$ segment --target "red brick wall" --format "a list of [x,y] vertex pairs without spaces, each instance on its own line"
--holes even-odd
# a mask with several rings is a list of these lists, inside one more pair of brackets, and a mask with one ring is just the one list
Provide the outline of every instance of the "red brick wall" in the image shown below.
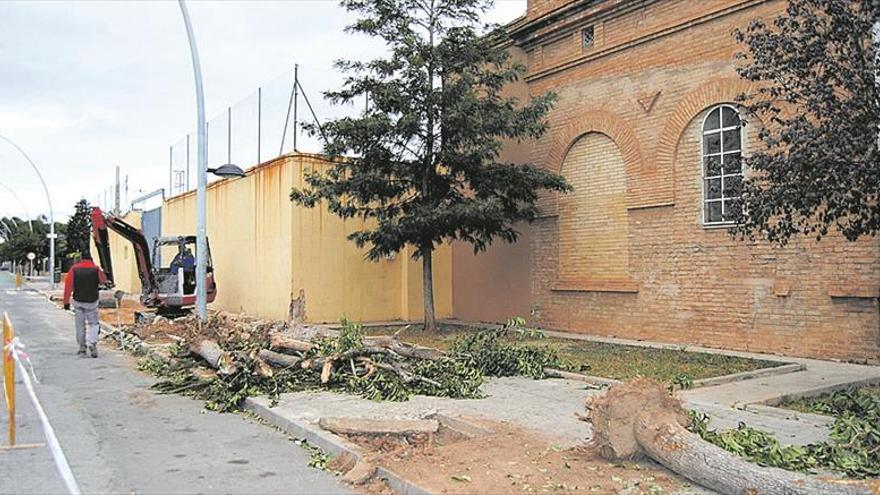
[[[833,236],[818,243],[800,238],[784,248],[733,239],[725,228],[706,229],[701,223],[700,127],[707,108],[730,101],[750,86],[736,77],[734,55],[739,49],[730,34],[734,27],[745,26],[755,17],[772,17],[784,6],[783,2],[752,0],[664,0],[617,5],[618,17],[606,13],[600,22],[588,16],[568,25],[569,34],[549,26],[519,32],[517,40],[529,54],[530,93],[557,92],[559,99],[549,118],[550,130],[532,149],[532,161],[559,171],[573,143],[589,132],[600,132],[613,139],[622,155],[626,178],[628,256],[610,256],[607,263],[627,263],[612,270],[628,272],[631,285],[592,283],[589,269],[580,284],[561,284],[560,260],[577,258],[577,253],[560,252],[578,243],[559,244],[560,232],[572,219],[558,218],[558,197],[541,198],[546,215],[534,225],[531,240],[531,296],[533,321],[545,327],[585,333],[814,357],[876,360],[880,355],[880,324],[877,299],[880,282],[880,244],[875,238],[852,243]],[[584,51],[580,44],[580,27],[601,24],[596,45]],[[564,2],[531,0],[529,18],[541,8],[545,14]],[[757,121],[746,127],[746,152],[756,144]],[[583,236],[602,234],[586,229]]]

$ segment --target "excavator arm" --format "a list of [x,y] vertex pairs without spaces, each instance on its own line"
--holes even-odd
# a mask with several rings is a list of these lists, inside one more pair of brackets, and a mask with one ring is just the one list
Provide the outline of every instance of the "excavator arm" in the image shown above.
[[92,236],[98,252],[100,265],[105,273],[110,284],[114,284],[113,269],[109,241],[109,230],[112,230],[131,243],[133,248],[143,295],[148,296],[157,293],[157,287],[153,273],[148,246],[146,239],[140,230],[113,215],[107,215],[98,207],[91,207]]

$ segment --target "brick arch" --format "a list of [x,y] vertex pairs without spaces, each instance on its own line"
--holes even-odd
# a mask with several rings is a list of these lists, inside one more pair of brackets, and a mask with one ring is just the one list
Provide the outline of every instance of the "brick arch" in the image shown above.
[[703,84],[681,99],[671,114],[667,119],[658,141],[655,163],[655,173],[660,176],[668,177],[669,183],[665,185],[668,189],[670,200],[674,198],[675,159],[681,137],[688,125],[700,112],[709,107],[717,104],[734,102],[739,95],[745,93],[752,93],[757,88],[754,83],[738,78],[725,78],[711,80]]
[[579,138],[589,133],[596,132],[606,135],[617,145],[624,159],[624,166],[628,177],[642,167],[641,151],[633,129],[624,119],[612,113],[605,111],[586,110],[578,113],[582,115],[575,119],[556,132],[546,161],[547,167],[558,174],[561,170],[561,166],[568,152]]

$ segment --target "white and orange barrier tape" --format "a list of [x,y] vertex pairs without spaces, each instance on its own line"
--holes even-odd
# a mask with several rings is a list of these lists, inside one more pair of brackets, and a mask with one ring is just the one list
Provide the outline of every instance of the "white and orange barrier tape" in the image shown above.
[[[24,350],[25,346],[14,334],[14,330],[7,314],[4,313],[3,330],[3,369],[4,385],[10,424],[10,443],[14,445],[15,441],[15,395],[14,364],[18,367],[22,375],[22,379],[41,422],[48,447],[52,456],[57,469],[70,495],[80,495],[81,492],[52,426],[35,392],[31,378],[33,375],[33,381],[39,383],[34,372],[33,366],[28,355]],[[22,361],[26,362],[30,370],[30,374]]]

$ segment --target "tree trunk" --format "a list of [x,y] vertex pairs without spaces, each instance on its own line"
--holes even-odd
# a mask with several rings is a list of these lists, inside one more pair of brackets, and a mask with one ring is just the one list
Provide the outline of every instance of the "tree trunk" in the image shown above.
[[433,249],[422,249],[423,271],[424,314],[424,328],[426,332],[435,333],[437,329],[436,323],[434,303],[433,284],[432,259]]
[[659,414],[655,411],[640,414],[635,425],[635,435],[639,445],[650,457],[674,472],[694,482],[723,494],[804,495],[842,494],[847,495],[874,495],[880,486],[870,486],[877,482],[825,479],[775,468],[761,467],[709,443],[682,427],[673,414]]
[[669,395],[663,383],[647,378],[638,378],[611,386],[602,396],[592,396],[587,399],[588,420],[593,425],[593,438],[591,444],[603,457],[613,460],[634,458],[646,455],[675,473],[724,495],[797,495],[820,494],[867,495],[880,493],[880,481],[861,481],[826,479],[775,468],[762,467],[712,444],[686,429],[689,419],[679,399]]

